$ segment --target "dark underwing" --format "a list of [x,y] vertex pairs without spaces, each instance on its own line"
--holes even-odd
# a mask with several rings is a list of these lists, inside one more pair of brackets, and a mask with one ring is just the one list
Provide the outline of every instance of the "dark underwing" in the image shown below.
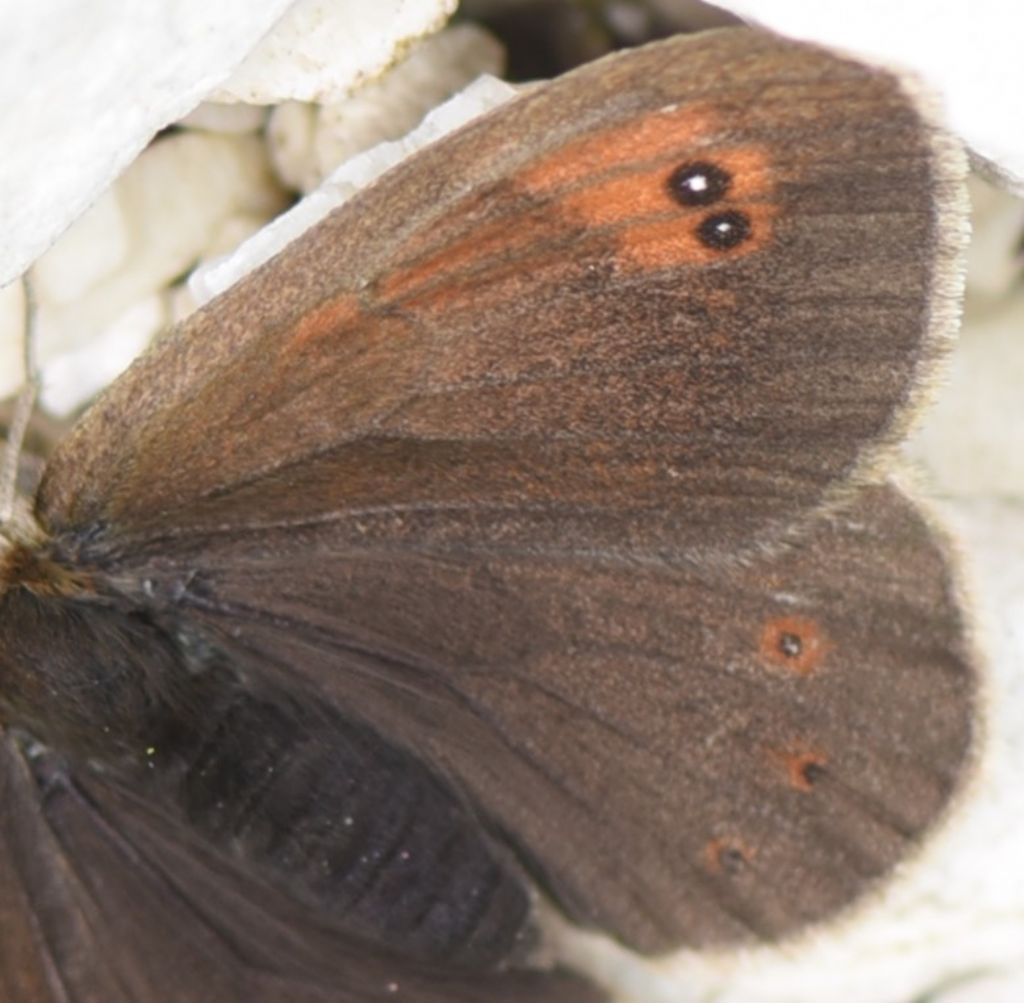
[[880,472],[942,350],[955,307],[960,171],[957,156],[892,75],[765,34],[736,29],[669,41],[603,60],[530,93],[399,166],[243,282],[166,336],[94,404],[48,461],[29,513],[5,528],[0,560],[0,998],[6,1003],[255,1001],[599,1001],[602,991],[550,964],[538,902],[642,952],[780,939],[850,907],[919,845],[963,781],[976,719],[976,677],[946,546],[932,526]]

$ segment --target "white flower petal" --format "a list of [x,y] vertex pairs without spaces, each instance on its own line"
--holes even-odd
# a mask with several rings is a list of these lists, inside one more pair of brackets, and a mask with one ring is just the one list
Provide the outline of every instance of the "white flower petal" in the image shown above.
[[3,47],[0,62],[0,150],[0,232],[4,233],[0,264],[0,287],[20,275],[143,149],[155,132],[190,111],[214,87],[223,81],[293,0],[220,0],[163,0],[158,4],[141,4],[136,0],[34,0],[6,5],[3,16]]
[[448,29],[416,44],[387,74],[342,101],[319,105],[289,101],[275,108],[268,124],[268,136],[277,173],[292,187],[307,193],[317,186],[327,174],[349,158],[382,142],[397,139],[415,127],[426,113],[483,74],[500,75],[504,69],[504,49],[486,30],[471,24],[461,24]]
[[402,45],[439,29],[455,9],[457,0],[368,0],[359,4],[348,0],[301,0],[245,61],[222,88],[210,97],[214,100],[237,100],[259,104],[271,104],[286,100],[323,101],[337,100],[390,67]]

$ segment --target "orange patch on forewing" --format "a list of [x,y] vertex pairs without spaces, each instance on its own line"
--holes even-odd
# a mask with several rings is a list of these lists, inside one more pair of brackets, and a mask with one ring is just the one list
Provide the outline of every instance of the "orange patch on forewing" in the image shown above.
[[671,201],[666,179],[670,171],[660,163],[657,167],[615,176],[562,196],[557,204],[589,224],[599,226],[663,215],[668,210],[680,210],[678,204]]
[[752,210],[743,203],[750,201],[766,201],[771,191],[770,161],[766,152],[758,146],[702,151],[699,158],[708,160],[727,171],[732,179],[727,197],[705,206],[682,206],[669,191],[669,179],[675,169],[693,157],[685,150],[668,151],[674,155],[652,166],[645,161],[627,173],[617,173],[568,193],[558,203],[592,225],[604,225],[672,214],[674,218],[691,217],[698,221],[721,208],[737,208],[748,213]]
[[661,158],[669,153],[695,146],[713,130],[713,116],[706,106],[689,104],[652,111],[608,128],[589,133],[564,145],[515,177],[516,183],[528,191],[547,192],[616,167],[632,165]]
[[357,297],[351,294],[344,294],[336,299],[330,300],[305,313],[295,325],[283,348],[284,352],[300,351],[313,342],[350,329],[360,315],[361,309]]
[[767,148],[753,145],[737,147],[703,150],[700,159],[708,160],[727,171],[731,175],[732,181],[727,197],[728,204],[741,203],[749,199],[765,199],[772,193],[774,187],[771,157]]
[[536,220],[528,219],[517,224],[503,219],[470,232],[467,236],[419,259],[405,267],[399,267],[383,281],[380,291],[384,300],[393,301],[418,293],[426,287],[447,281],[455,285],[467,274],[490,263],[501,264],[509,256],[527,249],[544,236]]
[[[632,225],[624,228],[617,234],[619,250],[618,260],[625,265],[642,269],[651,269],[706,264],[734,258],[763,248],[771,240],[771,222],[775,211],[769,204],[757,204],[750,207],[739,206],[750,222],[750,235],[734,248],[722,249],[707,246],[699,237],[697,229],[703,218],[716,214],[718,206],[698,217],[688,215]],[[734,203],[723,203],[723,208],[734,209]]]
[[[403,307],[436,311],[463,304],[478,289],[493,288],[496,282],[505,283],[509,266],[529,276],[554,242],[583,227],[602,232],[601,240],[613,241],[617,259],[623,267],[644,269],[706,264],[758,250],[770,240],[773,215],[771,161],[766,149],[752,146],[714,148],[705,142],[711,134],[713,117],[707,107],[688,105],[654,112],[575,139],[509,179],[518,192],[540,196],[533,209],[469,229],[454,240],[422,234],[417,248],[381,280],[378,291],[384,302],[402,301]],[[678,167],[692,160],[708,160],[730,173],[728,196],[707,206],[683,206],[670,192],[669,179]],[[699,227],[709,216],[728,211],[743,212],[751,232],[733,248],[710,247],[700,238]],[[583,263],[587,252],[582,246],[561,256],[566,268]]]
[[[559,275],[584,266],[595,248],[581,241],[576,246],[563,244],[576,232],[594,230],[604,257],[610,249],[621,267],[642,270],[708,264],[754,252],[770,242],[773,217],[771,160],[766,149],[752,145],[716,148],[706,141],[712,134],[713,114],[706,106],[689,105],[654,112],[578,138],[508,179],[520,194],[541,196],[531,208],[466,230],[453,240],[424,233],[413,242],[419,246],[381,280],[376,292],[385,303],[400,302],[404,309],[438,312],[462,307],[479,297],[522,285],[524,295],[558,248]],[[707,160],[730,173],[728,195],[707,206],[684,206],[671,193],[669,181],[677,167],[694,160]],[[699,229],[710,217],[729,212],[741,213],[750,230],[733,247],[709,246]],[[315,337],[325,324],[314,314],[294,340],[297,346]]]
[[803,793],[811,792],[821,776],[827,763],[827,758],[822,752],[799,745],[795,745],[781,750],[770,750],[769,757],[783,769],[790,787]]
[[[770,244],[776,208],[772,200],[773,182],[770,156],[765,148],[753,146],[693,149],[681,142],[664,138],[657,148],[632,148],[628,159],[620,148],[613,148],[602,161],[595,155],[588,160],[585,171],[578,162],[572,171],[566,170],[556,174],[560,181],[573,180],[574,186],[562,195],[552,194],[552,208],[577,222],[597,228],[612,228],[617,245],[619,261],[628,268],[650,269],[706,264],[755,252]],[[683,206],[671,193],[668,181],[675,169],[693,159],[707,160],[729,173],[731,181],[727,197],[703,206]],[[749,235],[731,248],[709,246],[698,233],[703,221],[728,211],[743,213],[750,226]],[[571,144],[560,155],[569,157],[575,144]],[[525,174],[528,189],[533,171]]]
[[817,621],[807,617],[794,615],[770,618],[762,624],[758,645],[759,656],[763,662],[803,676],[809,676],[817,670],[831,649],[831,645]]
[[756,854],[755,850],[741,840],[731,837],[719,837],[710,840],[705,846],[704,850],[705,864],[709,872],[715,875],[733,875],[737,873],[753,860]]
[[443,314],[448,311],[470,308],[479,311],[495,308],[514,299],[529,295],[529,283],[545,265],[545,261],[513,259],[509,261],[496,261],[480,272],[460,273],[445,276],[443,281],[434,281],[406,288],[400,304],[403,310]]

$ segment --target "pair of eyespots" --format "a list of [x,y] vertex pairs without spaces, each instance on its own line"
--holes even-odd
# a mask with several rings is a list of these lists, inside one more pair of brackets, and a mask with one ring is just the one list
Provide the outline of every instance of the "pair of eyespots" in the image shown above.
[[[715,204],[727,195],[732,185],[732,175],[719,165],[704,160],[684,164],[675,169],[667,180],[667,187],[674,200],[686,207],[701,207]],[[696,227],[696,235],[703,245],[714,250],[724,251],[732,249],[749,238],[752,233],[751,219],[744,213],[737,210],[726,210],[709,214]]]

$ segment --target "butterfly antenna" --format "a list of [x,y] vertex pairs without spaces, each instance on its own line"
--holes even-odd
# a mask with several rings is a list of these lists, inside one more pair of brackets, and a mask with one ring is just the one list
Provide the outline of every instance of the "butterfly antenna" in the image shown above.
[[24,440],[39,392],[40,380],[36,356],[36,334],[37,304],[33,284],[26,274],[23,279],[25,319],[23,343],[24,383],[16,401],[0,466],[0,535],[8,535],[15,510],[19,461]]

